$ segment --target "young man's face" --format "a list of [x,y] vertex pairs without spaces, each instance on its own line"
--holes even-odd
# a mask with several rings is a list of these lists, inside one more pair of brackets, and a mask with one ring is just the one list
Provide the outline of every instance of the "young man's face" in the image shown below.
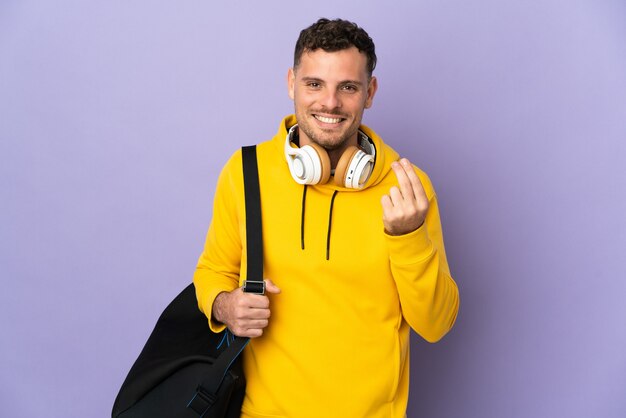
[[298,68],[288,70],[289,95],[294,101],[295,111],[299,129],[300,147],[314,141],[328,150],[341,150],[349,145],[356,145],[358,128],[361,123],[364,109],[371,106],[378,85],[375,77],[369,77],[366,69],[367,57],[356,48],[351,48],[334,52],[327,52],[321,49],[303,52]]

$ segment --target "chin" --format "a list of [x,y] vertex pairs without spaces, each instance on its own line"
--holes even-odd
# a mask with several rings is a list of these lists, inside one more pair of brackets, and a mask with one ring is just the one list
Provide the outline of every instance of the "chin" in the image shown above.
[[346,140],[345,138],[338,141],[334,141],[329,143],[323,146],[328,150],[335,150],[340,149],[346,145],[347,139]]
[[323,135],[316,135],[313,140],[318,144],[328,150],[333,150],[341,148],[346,142],[348,138],[343,135],[339,135],[339,137],[334,137],[330,138],[322,134]]

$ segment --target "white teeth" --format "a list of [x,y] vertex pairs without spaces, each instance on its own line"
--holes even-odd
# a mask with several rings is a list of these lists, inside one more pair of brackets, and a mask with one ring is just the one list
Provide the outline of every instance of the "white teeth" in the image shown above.
[[341,118],[329,118],[317,115],[315,115],[316,119],[317,119],[325,123],[339,123],[341,120]]

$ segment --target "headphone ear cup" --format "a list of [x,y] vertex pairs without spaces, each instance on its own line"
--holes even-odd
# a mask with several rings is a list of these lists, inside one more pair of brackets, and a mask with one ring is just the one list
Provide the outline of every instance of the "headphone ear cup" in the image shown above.
[[319,159],[321,166],[321,170],[322,170],[319,182],[319,184],[323,184],[327,183],[330,177],[331,173],[331,165],[329,156],[325,149],[317,144],[312,143],[304,147],[309,147],[313,149],[317,155]]
[[359,152],[359,148],[355,146],[349,146],[343,153],[335,169],[334,179],[334,183],[338,186],[343,187],[348,187],[346,184],[346,175],[351,162],[354,156]]

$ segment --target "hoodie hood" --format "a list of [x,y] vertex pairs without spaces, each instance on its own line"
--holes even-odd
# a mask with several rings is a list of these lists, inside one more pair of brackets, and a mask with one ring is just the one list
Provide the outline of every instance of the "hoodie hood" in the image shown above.
[[[398,153],[384,143],[380,137],[370,128],[363,124],[358,128],[371,139],[376,150],[376,156],[374,166],[370,177],[362,189],[355,189],[338,186],[331,180],[324,184],[310,185],[307,187],[316,187],[327,188],[341,192],[357,192],[373,186],[379,183],[391,170],[391,163],[399,159]],[[278,131],[272,141],[275,146],[279,148],[280,152],[284,155],[284,144],[290,128],[297,123],[295,115],[289,115],[282,120],[279,126]],[[284,164],[288,165],[286,158]]]
[[[381,182],[391,170],[391,163],[398,160],[399,156],[391,147],[387,146],[377,134],[371,129],[364,125],[360,125],[359,130],[365,134],[373,143],[375,150],[375,160],[371,175],[362,188],[358,189],[337,186],[332,179],[323,184],[309,185],[303,185],[301,208],[300,230],[301,234],[301,249],[304,250],[306,245],[305,238],[306,209],[307,205],[307,189],[311,187],[328,191],[330,195],[328,203],[328,213],[326,237],[326,260],[330,260],[331,244],[331,236],[333,221],[333,211],[337,201],[342,201],[336,196],[341,192],[346,192],[350,193],[362,191],[374,186]],[[289,115],[282,120],[277,133],[272,140],[272,144],[277,148],[276,151],[284,155],[284,151],[285,141],[291,127],[293,127],[297,122],[295,115]],[[283,158],[284,165],[288,166],[287,157]]]

